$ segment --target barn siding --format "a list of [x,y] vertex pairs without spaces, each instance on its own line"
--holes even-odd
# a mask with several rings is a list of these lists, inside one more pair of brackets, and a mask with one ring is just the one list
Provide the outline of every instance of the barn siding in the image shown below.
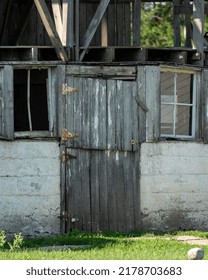
[[59,150],[57,141],[20,141],[11,142],[0,142],[0,229],[5,230],[7,234],[21,232],[25,235],[43,235],[56,234],[60,232],[59,218],[57,218],[60,214],[60,183]]

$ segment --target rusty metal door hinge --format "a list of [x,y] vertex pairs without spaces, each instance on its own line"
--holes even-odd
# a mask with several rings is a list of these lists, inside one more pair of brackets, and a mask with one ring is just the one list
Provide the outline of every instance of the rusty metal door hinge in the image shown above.
[[78,134],[74,134],[67,131],[68,130],[64,128],[63,130],[62,128],[62,141],[66,141],[71,138],[75,138],[78,137]]
[[77,88],[69,87],[65,82],[62,86],[62,95],[66,96],[68,92],[69,93],[78,92],[78,89]]

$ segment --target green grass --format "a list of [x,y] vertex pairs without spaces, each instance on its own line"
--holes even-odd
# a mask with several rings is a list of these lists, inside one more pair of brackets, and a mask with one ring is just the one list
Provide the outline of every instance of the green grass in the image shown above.
[[[208,238],[208,232],[188,231],[190,232],[176,232],[167,234],[157,233],[149,233],[137,232],[129,234],[114,233],[102,234],[92,234],[74,231],[66,235],[60,235],[55,237],[39,238],[25,239],[22,250],[11,251],[5,248],[0,250],[0,260],[39,260],[43,259],[50,260],[125,260],[187,260],[187,251],[192,248],[198,246],[180,242],[173,239],[167,241],[164,237],[171,237],[174,235],[191,235]],[[53,251],[40,250],[39,248],[45,246],[51,246],[53,245],[91,245],[87,248],[83,249],[72,249]],[[204,259],[208,260],[208,246],[199,246],[204,249],[205,255]],[[33,247],[33,251],[29,249]]]

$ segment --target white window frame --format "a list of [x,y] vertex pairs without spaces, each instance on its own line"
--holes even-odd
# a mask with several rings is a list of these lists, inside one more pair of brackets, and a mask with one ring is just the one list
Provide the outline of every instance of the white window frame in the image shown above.
[[[173,113],[173,133],[171,134],[162,134],[162,133],[159,135],[163,138],[187,139],[194,139],[196,136],[196,130],[197,110],[197,78],[196,71],[177,70],[173,68],[174,69],[161,69],[161,72],[171,72],[175,74],[174,77],[174,98],[173,96],[174,101],[172,102],[163,102],[161,99],[161,93],[160,95],[161,105],[170,105],[174,106]],[[184,73],[188,74],[193,75],[192,102],[193,103],[186,104],[188,103],[183,103],[177,102],[177,96],[176,85],[177,81],[176,80],[177,75],[180,75],[180,73]],[[176,134],[176,125],[177,119],[176,121],[177,114],[176,109],[177,111],[177,106],[183,106],[192,107],[191,131],[191,135],[180,135]],[[162,123],[163,122],[160,122],[160,128]]]

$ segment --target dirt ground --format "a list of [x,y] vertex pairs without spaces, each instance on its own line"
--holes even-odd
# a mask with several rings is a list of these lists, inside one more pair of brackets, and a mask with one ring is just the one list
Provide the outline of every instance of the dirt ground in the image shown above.
[[185,242],[192,245],[207,245],[208,247],[208,239],[192,236],[187,236],[183,235],[185,236],[177,236],[169,238],[167,238],[168,240],[173,239],[175,239],[182,242]]

